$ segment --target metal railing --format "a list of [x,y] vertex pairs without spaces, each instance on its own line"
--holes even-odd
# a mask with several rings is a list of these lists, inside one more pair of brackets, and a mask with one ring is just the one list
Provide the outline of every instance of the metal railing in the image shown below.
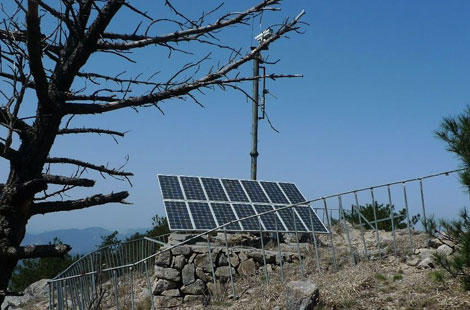
[[[225,253],[230,269],[230,281],[233,297],[237,296],[230,258],[231,249],[227,240],[226,226],[252,218],[258,219],[263,264],[264,280],[268,285],[270,277],[266,262],[265,246],[263,242],[264,235],[271,232],[262,231],[261,216],[309,203],[314,211],[323,219],[328,229],[328,235],[332,264],[337,271],[338,265],[332,227],[333,216],[337,214],[337,221],[344,226],[343,232],[346,236],[352,263],[357,263],[357,249],[353,246],[346,217],[347,212],[343,206],[346,201],[352,201],[349,219],[356,215],[359,223],[363,248],[363,256],[368,259],[370,254],[364,235],[368,227],[375,233],[377,251],[380,257],[384,255],[378,224],[390,220],[393,237],[394,256],[398,255],[396,232],[397,218],[406,218],[406,228],[408,235],[408,251],[413,252],[414,248],[410,210],[411,200],[414,207],[418,205],[422,215],[423,223],[427,222],[424,180],[433,179],[458,173],[465,169],[459,169],[426,176],[378,185],[321,197],[297,204],[291,205],[232,221],[220,226],[198,234],[180,243],[160,249],[161,243],[149,238],[145,238],[103,248],[85,256],[49,282],[50,310],[75,309],[83,310],[88,309],[102,298],[99,288],[105,282],[109,283],[113,298],[107,298],[112,301],[114,309],[135,309],[134,287],[137,277],[145,283],[152,310],[156,309],[152,292],[152,274],[156,256],[189,243],[202,237],[207,238],[207,251],[211,265],[212,279],[216,281],[210,238],[210,234],[217,231],[224,233]],[[310,223],[312,228],[309,232],[314,247],[317,272],[322,272],[320,257],[318,234],[313,229],[313,223]],[[374,220],[367,219],[361,212],[359,196],[365,193],[369,195],[367,202],[373,209]],[[280,232],[276,231],[275,236],[281,282],[285,281],[282,247],[280,243]],[[299,234],[306,234],[296,230],[295,235],[300,278],[305,276],[303,261],[306,254],[301,251],[299,244]],[[388,214],[385,218],[377,218],[376,207],[378,196],[386,198]],[[418,188],[416,195],[412,201],[406,187],[416,183]],[[402,205],[406,212],[401,215],[396,215],[394,203]],[[395,188],[399,187],[401,199],[393,195]],[[331,200],[337,200],[337,208],[330,208]],[[123,287],[127,292],[121,294]],[[385,189],[385,193],[377,192]]]

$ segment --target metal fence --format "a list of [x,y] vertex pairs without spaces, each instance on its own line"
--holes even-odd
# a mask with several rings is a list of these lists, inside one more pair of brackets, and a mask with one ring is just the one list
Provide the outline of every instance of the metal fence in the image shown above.
[[[230,269],[230,284],[233,296],[237,296],[230,258],[231,248],[228,243],[225,228],[231,224],[251,218],[257,218],[259,224],[263,215],[298,206],[304,202],[229,222],[216,228],[200,233],[183,242],[160,249],[165,240],[145,238],[102,248],[83,257],[49,282],[50,310],[75,309],[83,310],[88,309],[101,302],[104,295],[100,289],[105,281],[109,286],[107,302],[113,301],[107,308],[135,310],[135,280],[143,281],[148,293],[152,310],[156,309],[152,295],[152,278],[155,256],[203,237],[207,240],[207,250],[212,270],[212,277],[215,282],[214,263],[212,259],[212,250],[209,235],[216,231],[224,233],[225,253]],[[350,223],[346,221],[356,218],[361,232],[362,244],[362,256],[368,259],[370,252],[364,237],[364,231],[368,229],[374,232],[376,240],[376,251],[382,257],[382,247],[381,232],[378,226],[381,222],[390,221],[393,238],[393,254],[398,256],[398,247],[395,233],[397,220],[405,219],[408,237],[407,248],[403,252],[414,252],[414,244],[410,212],[420,212],[422,222],[427,223],[429,211],[428,203],[436,199],[435,191],[444,183],[443,178],[450,175],[456,175],[464,169],[460,169],[426,176],[378,185],[321,197],[307,201],[328,227],[328,244],[333,267],[338,270],[337,254],[333,238],[332,222],[341,223],[348,244],[353,264],[357,262],[357,249],[353,247],[349,232]],[[299,235],[306,232],[295,231],[295,239],[297,247],[299,277],[303,278],[305,274],[303,260],[306,254],[301,252]],[[263,231],[261,223],[259,234],[263,258],[264,282],[269,283],[270,276],[267,268],[264,237],[268,232]],[[312,230],[310,233],[313,246],[317,272],[322,272],[318,241],[319,235]],[[280,244],[280,233],[276,232],[274,238],[277,242],[277,248],[281,281],[285,280],[282,248]],[[368,204],[373,208],[373,220],[366,218],[361,212],[361,205]],[[386,217],[378,218],[376,210],[379,201],[383,201],[388,213]],[[425,200],[425,183],[432,180],[439,181],[429,188],[433,199]],[[403,213],[397,216],[395,212],[399,207],[404,209]],[[455,182],[451,187],[461,192]],[[344,205],[351,205],[351,209],[346,211]],[[434,204],[430,211],[438,210]],[[460,203],[467,203],[466,199]]]

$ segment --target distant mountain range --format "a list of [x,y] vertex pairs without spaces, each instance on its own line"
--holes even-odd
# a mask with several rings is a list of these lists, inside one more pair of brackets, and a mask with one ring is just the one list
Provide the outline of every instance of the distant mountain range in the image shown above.
[[[111,234],[113,231],[108,230],[101,227],[89,227],[91,228],[79,229],[70,229],[56,230],[35,234],[26,233],[26,235],[21,245],[30,245],[47,244],[57,237],[64,243],[72,246],[71,255],[80,254],[85,254],[96,249],[97,247],[102,241],[101,237]],[[118,234],[118,238],[122,240],[131,235],[137,232],[142,233],[149,229],[147,228],[143,228],[137,229],[128,230],[122,233]]]

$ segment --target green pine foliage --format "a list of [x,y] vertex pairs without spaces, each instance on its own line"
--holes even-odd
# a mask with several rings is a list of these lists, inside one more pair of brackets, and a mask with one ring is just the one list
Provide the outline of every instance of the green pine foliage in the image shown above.
[[460,279],[464,290],[470,291],[470,217],[467,210],[463,209],[460,213],[458,219],[449,221],[443,220],[439,220],[438,225],[432,216],[429,220],[428,219],[426,230],[433,236],[439,239],[444,243],[454,247],[455,253],[450,257],[443,255],[435,254],[435,259],[438,264],[452,276]]
[[[50,279],[52,278],[64,270],[79,258],[79,256],[72,256],[67,253],[64,257],[58,258],[46,258],[26,259],[22,260],[20,264],[17,265],[12,276],[9,290],[17,292],[21,292],[31,284],[42,279]],[[50,244],[62,244],[59,239],[55,238]]]
[[[375,200],[374,205],[370,204],[362,205],[359,206],[360,213],[370,222],[374,225],[374,208],[375,206],[376,216],[378,220],[387,219],[378,223],[378,229],[388,231],[392,231],[392,223],[390,219],[390,204],[380,204]],[[399,229],[406,228],[407,224],[406,209],[402,208],[398,213],[394,212],[394,225],[395,229]],[[353,212],[345,212],[345,217],[348,222],[356,224],[359,224],[359,217],[355,207],[352,207]],[[412,227],[419,221],[420,215],[418,214],[413,216],[410,220]],[[371,229],[371,227],[365,223],[363,219],[361,219],[365,229]],[[394,208],[393,204],[392,206],[393,210]]]

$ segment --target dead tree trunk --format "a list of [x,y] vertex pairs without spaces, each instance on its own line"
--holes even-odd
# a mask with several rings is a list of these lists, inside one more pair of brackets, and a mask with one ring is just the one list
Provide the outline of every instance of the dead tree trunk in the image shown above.
[[[225,28],[237,25],[246,25],[256,17],[268,12],[277,11],[278,0],[264,0],[247,10],[238,12],[224,12],[222,4],[193,17],[187,16],[173,6],[169,0],[162,0],[162,9],[167,9],[167,14],[157,18],[123,0],[82,0],[77,1],[9,0],[9,4],[1,9],[0,38],[0,79],[5,84],[0,84],[0,124],[6,131],[5,135],[0,134],[0,159],[10,163],[9,177],[0,186],[0,305],[9,293],[7,289],[14,267],[20,259],[61,256],[70,250],[70,246],[62,245],[20,246],[25,234],[26,223],[34,215],[75,210],[111,203],[124,203],[129,193],[125,191],[94,195],[74,200],[54,199],[76,187],[94,187],[95,180],[81,177],[85,173],[94,172],[129,182],[132,173],[73,158],[49,157],[57,135],[98,134],[123,137],[125,132],[100,128],[70,128],[74,116],[96,117],[103,113],[125,108],[159,107],[162,101],[174,98],[179,99],[189,98],[200,105],[195,93],[204,89],[235,89],[250,97],[239,84],[261,78],[299,77],[295,75],[274,74],[254,77],[245,75],[238,70],[272,43],[290,32],[299,32],[300,19],[304,12],[273,27],[274,31],[255,48],[243,50],[218,38]],[[143,48],[167,49],[171,53],[182,53],[190,58],[189,63],[175,65],[175,71],[162,80],[157,79],[157,72],[148,72],[149,76],[143,79],[142,74],[128,75],[89,71],[92,66],[84,67],[94,54],[105,53],[131,66],[135,63],[130,52]],[[130,31],[128,23],[119,23],[118,32],[106,30],[113,19],[119,19],[116,14],[124,8],[142,20]],[[231,52],[228,59],[211,63],[213,56],[189,56],[198,46]],[[67,176],[49,174],[51,165],[74,165],[77,172]],[[175,26],[175,31],[164,34],[156,34],[154,29],[162,23],[168,23]],[[34,115],[22,115],[20,108],[25,101],[37,109]]]

